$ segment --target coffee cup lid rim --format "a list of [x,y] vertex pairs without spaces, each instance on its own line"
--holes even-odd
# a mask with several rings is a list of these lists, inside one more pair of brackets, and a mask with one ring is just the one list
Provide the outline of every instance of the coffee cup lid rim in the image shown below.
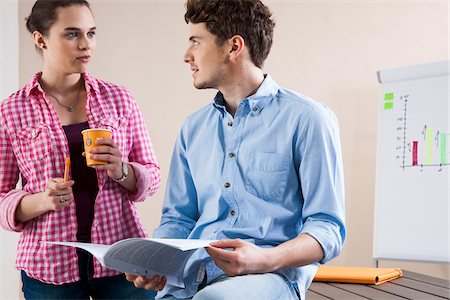
[[107,131],[111,133],[111,130],[104,128],[89,128],[91,129],[86,129],[82,131],[81,132],[81,133],[91,131],[98,130],[102,130]]

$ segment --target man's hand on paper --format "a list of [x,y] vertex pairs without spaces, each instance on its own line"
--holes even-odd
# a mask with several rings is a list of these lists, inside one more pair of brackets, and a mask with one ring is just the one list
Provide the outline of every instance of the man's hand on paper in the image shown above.
[[[274,271],[276,269],[273,265],[270,253],[270,249],[261,248],[249,242],[239,239],[234,239],[232,240],[222,240],[212,243],[206,249],[209,254],[217,266],[224,271],[227,275],[232,276],[256,273],[265,273]],[[230,248],[233,250],[227,250],[223,248]]]
[[126,279],[130,282],[134,283],[134,285],[138,288],[143,288],[147,290],[152,290],[161,291],[164,287],[167,281],[167,279],[165,276],[161,276],[157,275],[152,278],[147,278],[143,276],[138,276],[126,273]]

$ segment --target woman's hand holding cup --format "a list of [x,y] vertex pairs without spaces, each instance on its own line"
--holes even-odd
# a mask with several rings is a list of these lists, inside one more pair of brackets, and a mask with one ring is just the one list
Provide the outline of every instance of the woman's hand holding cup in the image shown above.
[[106,170],[109,177],[116,179],[122,177],[122,165],[121,154],[116,144],[111,138],[111,131],[104,129],[96,128],[98,129],[87,129],[82,132],[85,152],[83,154],[86,158],[87,165],[98,170]]
[[114,179],[122,177],[122,165],[121,154],[117,146],[112,139],[100,138],[96,140],[97,147],[91,148],[88,154],[90,157],[92,159],[106,162],[106,164],[95,164],[90,166],[98,170],[106,170],[109,177]]

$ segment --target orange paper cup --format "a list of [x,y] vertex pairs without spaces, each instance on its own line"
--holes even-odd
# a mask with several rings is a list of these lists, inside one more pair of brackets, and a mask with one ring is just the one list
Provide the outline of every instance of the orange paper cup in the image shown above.
[[107,164],[109,162],[94,160],[90,158],[89,157],[89,153],[90,149],[97,147],[101,145],[96,144],[96,140],[99,138],[111,139],[111,131],[107,129],[97,128],[93,128],[95,129],[87,129],[82,131],[81,133],[83,137],[84,149],[86,156],[86,162],[88,166],[103,164]]

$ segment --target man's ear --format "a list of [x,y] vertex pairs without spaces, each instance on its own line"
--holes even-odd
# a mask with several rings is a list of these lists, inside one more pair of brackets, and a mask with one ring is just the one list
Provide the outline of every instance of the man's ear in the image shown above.
[[34,31],[32,35],[33,35],[33,39],[35,44],[40,50],[47,49],[46,42],[45,44],[44,36],[38,31]]
[[230,59],[233,60],[238,57],[241,56],[244,50],[245,46],[245,40],[240,35],[236,35],[229,39],[229,47],[230,47],[229,51]]

